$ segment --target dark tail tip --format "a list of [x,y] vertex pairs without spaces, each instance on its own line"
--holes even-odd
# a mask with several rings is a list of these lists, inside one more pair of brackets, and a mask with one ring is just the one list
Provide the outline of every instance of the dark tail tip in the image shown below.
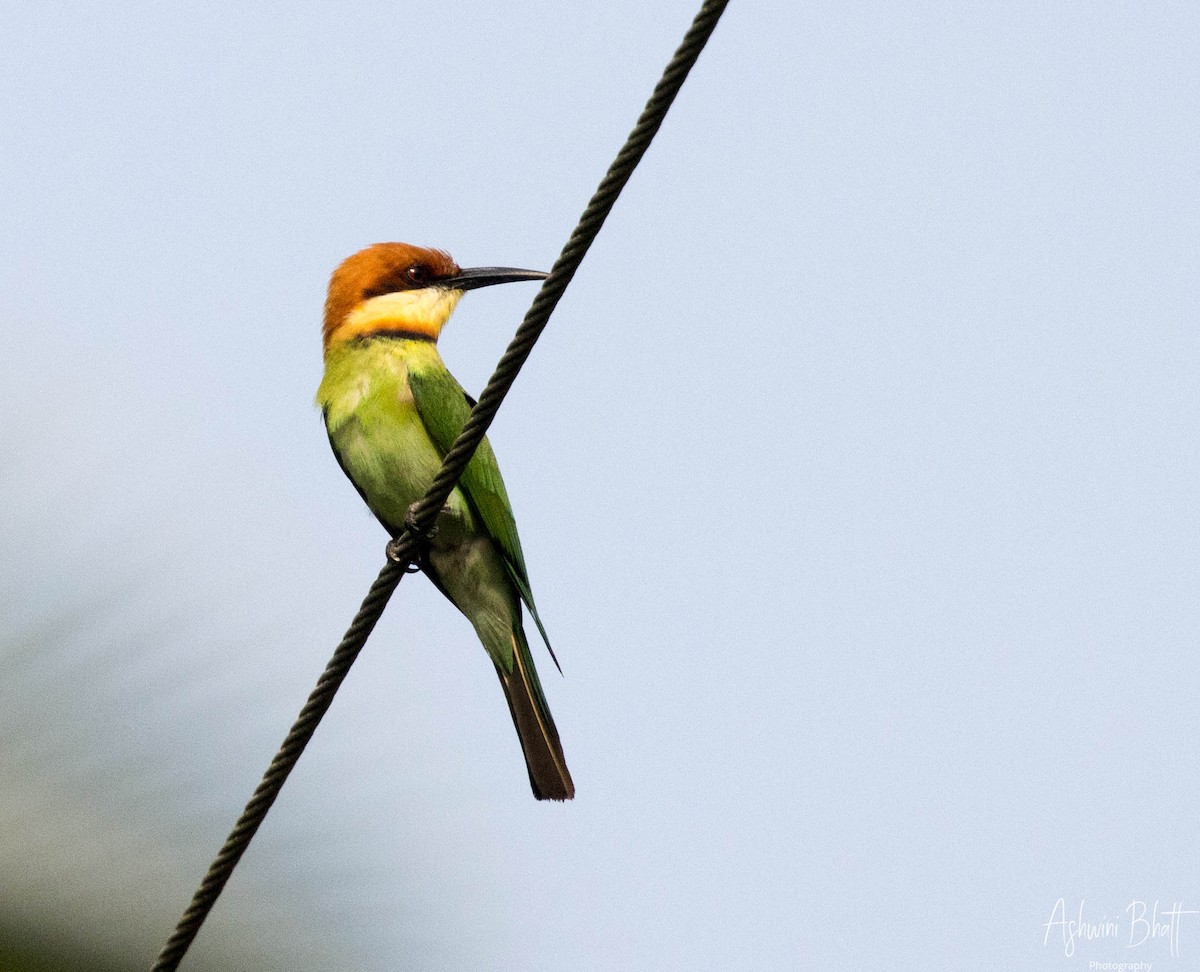
[[540,780],[534,776],[534,770],[529,766],[529,772],[531,787],[536,799],[541,800],[568,801],[574,798],[575,792],[573,782],[565,766],[565,762],[561,764],[562,774],[547,778],[544,774]]
[[540,701],[518,649],[515,653],[514,671],[509,675],[497,668],[523,752],[533,793],[538,800],[552,800],[563,801],[573,799],[575,791],[556,728],[548,710]]

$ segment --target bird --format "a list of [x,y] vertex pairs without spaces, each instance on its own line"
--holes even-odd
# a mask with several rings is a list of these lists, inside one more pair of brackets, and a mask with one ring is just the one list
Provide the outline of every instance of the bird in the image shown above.
[[[331,274],[323,321],[324,374],[316,396],[336,460],[377,519],[394,539],[404,532],[408,508],[422,498],[475,404],[445,366],[436,345],[441,332],[465,292],[508,282],[543,280],[546,273],[505,267],[460,268],[446,251],[393,242],[373,244],[345,259]],[[540,800],[571,800],[575,789],[523,627],[523,604],[549,650],[550,644],[535,605],[515,520],[493,448],[484,438],[441,511],[417,566],[471,622],[499,677],[520,742],[534,796]]]

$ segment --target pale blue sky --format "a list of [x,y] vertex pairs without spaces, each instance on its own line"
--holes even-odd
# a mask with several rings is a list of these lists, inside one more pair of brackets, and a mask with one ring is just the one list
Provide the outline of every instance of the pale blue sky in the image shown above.
[[[192,953],[198,969],[252,933],[284,968],[520,970],[888,968],[1083,969],[1094,959],[1190,969],[1200,954],[1200,915],[1183,917],[1177,957],[1161,939],[1126,949],[1131,900],[1200,907],[1197,734],[1200,227],[1200,15],[1193,3],[734,3],[492,427],[542,611],[567,676],[546,681],[579,796],[566,807],[535,803],[496,680],[468,625],[419,577],[407,579]],[[384,537],[336,466],[311,400],[320,376],[319,316],[329,271],[347,253],[379,239],[443,246],[462,263],[549,267],[695,11],[692,2],[475,4],[249,3],[8,5],[0,73],[0,306],[6,565],[0,583],[9,644],[34,645],[29,625],[82,619],[44,650],[0,654],[0,894],[9,902],[51,901],[151,954],[173,924],[382,563]],[[478,392],[535,292],[515,285],[468,296],[441,343],[451,369]],[[1123,924],[1121,937],[1081,943],[1072,957],[1043,928],[1059,900]]]

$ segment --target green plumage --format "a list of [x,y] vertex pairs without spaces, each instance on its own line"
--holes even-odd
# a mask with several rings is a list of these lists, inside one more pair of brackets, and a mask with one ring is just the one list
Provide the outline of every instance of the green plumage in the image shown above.
[[[380,337],[333,347],[326,354],[326,372],[317,394],[335,456],[374,514],[394,537],[400,534],[408,508],[423,496],[471,411],[466,394],[444,365],[434,342]],[[494,452],[486,439],[479,446],[437,520],[437,529],[422,569],[473,624],[500,677],[523,748],[534,792],[539,798],[570,799],[573,786],[522,626],[521,603],[525,604],[545,638],[533,599],[515,521]]]

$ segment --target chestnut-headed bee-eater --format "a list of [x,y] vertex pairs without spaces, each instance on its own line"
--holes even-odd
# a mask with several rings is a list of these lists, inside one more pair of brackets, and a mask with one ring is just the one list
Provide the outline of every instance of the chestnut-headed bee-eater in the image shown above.
[[[379,243],[350,256],[333,272],[324,311],[323,333],[325,370],[317,395],[335,457],[374,515],[394,538],[403,532],[407,511],[427,490],[474,404],[443,363],[436,344],[441,331],[465,291],[502,283],[545,279],[545,273],[501,267],[462,269],[445,252],[399,243]],[[522,602],[545,637],[531,591],[514,517],[493,450],[484,438],[437,519],[430,543],[418,566],[472,623],[500,678],[523,751],[534,795],[539,799],[571,800],[575,790],[522,625]]]

